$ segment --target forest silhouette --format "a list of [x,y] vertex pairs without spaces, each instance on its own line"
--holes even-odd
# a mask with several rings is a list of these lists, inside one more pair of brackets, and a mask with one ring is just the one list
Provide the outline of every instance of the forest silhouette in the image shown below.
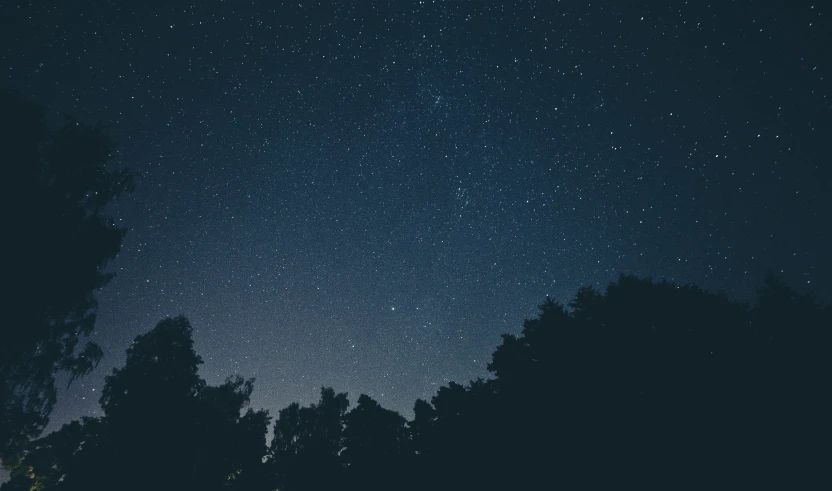
[[695,287],[623,274],[602,291],[584,287],[565,305],[547,297],[537,318],[526,320],[519,335],[505,334],[487,366],[489,378],[442,386],[430,400],[416,400],[411,421],[362,393],[352,406],[347,394],[322,387],[319,401],[306,407],[294,403],[272,415],[248,407],[255,380],[234,376],[214,387],[199,376],[200,356],[195,352],[190,322],[184,317],[165,318],[128,348],[125,364],[107,377],[100,401],[103,416],[82,418],[40,438],[55,399],[55,374],[63,370],[80,377],[92,369],[102,352],[94,343],[79,347],[95,326],[95,292],[107,282],[106,263],[117,254],[124,234],[104,213],[105,206],[132,187],[133,173],[108,164],[113,146],[103,129],[71,121],[57,130],[47,128],[43,109],[6,91],[1,96],[3,149],[10,157],[5,184],[6,199],[32,204],[9,217],[15,261],[10,270],[12,317],[3,324],[0,364],[0,455],[12,478],[0,490],[219,489],[261,490],[384,489],[592,489],[628,486],[653,489],[722,488],[815,488],[828,477],[829,443],[832,306],[797,292],[769,273],[750,305]]

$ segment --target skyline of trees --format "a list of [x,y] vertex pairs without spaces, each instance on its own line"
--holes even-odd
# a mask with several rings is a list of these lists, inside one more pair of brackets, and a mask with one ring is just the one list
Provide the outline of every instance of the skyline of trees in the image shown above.
[[716,482],[726,487],[806,484],[820,476],[829,429],[830,332],[832,309],[808,295],[797,294],[777,278],[768,275],[752,307],[697,288],[623,275],[602,292],[582,287],[567,307],[547,297],[537,318],[526,320],[520,335],[505,334],[488,365],[492,377],[442,386],[430,401],[416,400],[411,422],[362,393],[351,408],[348,394],[322,387],[319,402],[304,406],[294,403],[277,412],[270,445],[266,445],[271,419],[267,411],[247,408],[255,381],[234,375],[218,386],[209,386],[197,373],[201,358],[194,352],[191,326],[184,317],[165,318],[128,348],[126,364],[109,375],[100,400],[104,416],[75,421],[29,444],[7,464],[13,476],[0,490],[90,490],[117,487],[124,489],[175,489],[318,490],[338,486],[350,489],[495,489],[535,487],[547,481],[568,488],[596,488],[626,482],[653,489],[700,487]]

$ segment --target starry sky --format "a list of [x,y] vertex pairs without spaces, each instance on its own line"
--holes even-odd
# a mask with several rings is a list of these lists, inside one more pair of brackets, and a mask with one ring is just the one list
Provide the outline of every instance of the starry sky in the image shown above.
[[166,315],[185,314],[194,325],[196,348],[205,361],[200,374],[213,384],[234,373],[257,378],[252,406],[276,411],[292,402],[313,403],[321,386],[369,396],[409,417],[416,397],[429,398],[443,384],[487,375],[486,365],[503,332],[517,332],[547,294],[568,301],[580,285],[603,286],[623,272],[698,284],[748,300],[769,268],[800,289],[830,297],[832,226],[832,93],[830,8],[827,2],[689,1],[611,2],[597,1],[415,1],[353,2],[47,0],[0,3],[0,83],[48,106],[53,117],[66,112],[88,122],[105,121],[120,145],[117,160],[142,174],[135,192],[110,210],[128,232],[121,255],[109,267],[118,276],[102,291],[95,337],[107,354],[96,372],[61,392],[50,429],[81,415],[96,415],[104,376],[121,364],[130,341]]

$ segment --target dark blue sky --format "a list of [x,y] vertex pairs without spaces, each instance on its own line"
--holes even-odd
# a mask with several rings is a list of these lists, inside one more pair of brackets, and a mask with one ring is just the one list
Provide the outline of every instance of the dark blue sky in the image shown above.
[[95,411],[104,376],[121,363],[130,341],[165,316],[183,313],[193,322],[203,375],[213,384],[234,373],[257,377],[253,405],[275,411],[291,402],[312,402],[323,384],[356,396],[363,392],[408,416],[416,397],[429,398],[441,384],[481,376],[501,333],[517,331],[548,293],[567,302],[580,285],[603,286],[623,272],[692,283],[748,299],[769,267],[799,288],[830,296],[832,225],[830,55],[832,44],[828,4],[736,1],[702,2],[353,2],[141,1],[21,2],[0,7],[1,83],[49,106],[53,114],[69,113],[89,122],[107,121],[120,144],[119,161],[142,174],[136,192],[112,211],[129,230],[121,255],[110,267],[119,276],[101,292],[96,338],[107,354],[97,371],[61,393],[52,426]]

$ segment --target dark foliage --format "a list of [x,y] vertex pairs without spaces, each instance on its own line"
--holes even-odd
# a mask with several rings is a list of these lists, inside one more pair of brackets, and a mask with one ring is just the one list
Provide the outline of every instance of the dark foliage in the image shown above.
[[362,394],[351,412],[346,394],[323,388],[319,402],[306,407],[293,404],[279,412],[271,445],[267,452],[264,436],[269,417],[263,411],[240,414],[252,391],[252,382],[233,378],[220,387],[208,387],[196,374],[200,359],[194,352],[186,319],[167,319],[129,348],[127,365],[110,376],[101,402],[106,416],[77,422],[30,444],[23,458],[13,463],[14,479],[2,490],[33,489],[218,489],[222,488],[298,490],[349,489],[606,489],[624,487],[659,489],[743,488],[823,489],[829,437],[832,309],[768,276],[752,308],[694,287],[622,276],[602,293],[589,288],[581,289],[567,307],[547,298],[537,319],[527,320],[520,335],[505,335],[488,366],[493,378],[442,387],[430,401],[416,400],[412,422]]
[[593,489],[625,485],[653,489],[778,487],[810,487],[823,478],[824,443],[829,439],[830,389],[830,308],[821,306],[811,295],[798,295],[772,276],[767,278],[753,309],[718,294],[623,275],[602,294],[589,288],[580,290],[568,309],[547,298],[537,319],[526,321],[521,336],[505,335],[488,368],[495,375],[491,381],[442,387],[430,405],[417,401],[412,428],[420,469],[431,469],[443,476],[438,486],[433,474],[417,486],[435,489],[540,487],[544,485]]
[[343,446],[340,456],[342,464],[346,470],[346,482],[349,489],[379,490],[388,489],[393,485],[398,485],[406,471],[406,456],[408,435],[405,418],[394,411],[382,408],[376,401],[363,393],[358,399],[357,406],[344,417]]
[[112,275],[104,273],[105,265],[119,253],[125,229],[117,227],[104,212],[106,206],[131,189],[133,176],[128,169],[110,170],[114,145],[101,126],[87,126],[70,119],[57,130],[51,130],[46,122],[44,109],[9,91],[0,91],[0,151],[3,155],[2,195],[4,202],[4,267],[6,318],[0,330],[0,458],[7,456],[24,440],[38,435],[46,424],[55,399],[54,374],[66,370],[72,379],[88,373],[103,355],[98,345],[83,340],[93,330],[97,305],[94,293],[109,281]]
[[262,459],[266,451],[265,435],[269,421],[266,411],[243,410],[248,405],[254,381],[233,377],[218,387],[209,386],[196,374],[201,358],[194,352],[190,325],[184,317],[162,320],[149,334],[138,336],[128,351],[126,365],[108,377],[101,400],[104,416],[66,425],[60,430],[30,444],[11,468],[13,478],[3,489],[107,490],[112,489],[140,490],[223,489],[264,490],[265,470]]
[[343,430],[342,421],[349,404],[346,393],[337,394],[330,388],[322,388],[319,403],[302,408],[296,403],[280,411],[276,422],[267,464],[272,470],[275,487],[285,491],[316,489],[324,489],[336,486],[342,481],[343,475],[339,460]]

